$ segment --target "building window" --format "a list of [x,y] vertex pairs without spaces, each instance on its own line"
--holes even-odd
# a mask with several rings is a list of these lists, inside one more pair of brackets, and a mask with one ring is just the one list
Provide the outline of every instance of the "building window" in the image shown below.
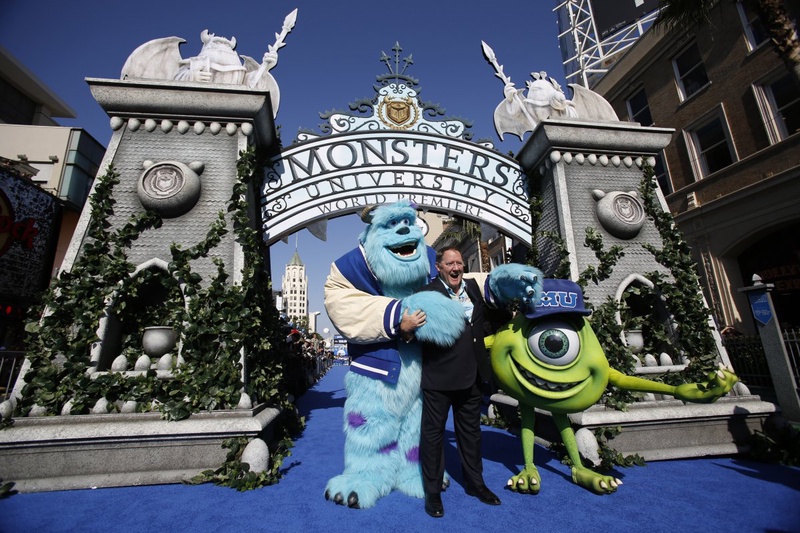
[[710,83],[696,43],[693,43],[679,54],[673,59],[673,65],[679,89],[681,101],[688,99]]
[[0,123],[17,124],[29,125],[34,123],[36,108],[35,102],[29,98],[22,92],[11,85],[4,79],[0,77]]
[[503,255],[502,253],[498,253],[491,257],[491,258],[490,264],[492,269],[496,267],[497,266],[504,264],[504,260]]
[[[654,123],[650,112],[648,99],[643,88],[639,88],[631,97],[626,100],[629,115],[631,122],[637,122],[643,126],[652,126]],[[654,174],[661,190],[664,195],[672,194],[673,190],[666,165],[663,151],[655,156]]]
[[629,115],[631,121],[640,123],[643,126],[649,126],[653,125],[653,120],[650,112],[648,99],[643,88],[641,88],[626,101]]
[[705,117],[700,121],[686,130],[685,135],[686,142],[693,168],[697,179],[701,179],[728,166],[736,160],[736,155],[723,110],[719,107],[717,111]]
[[737,7],[743,26],[747,45],[749,51],[753,51],[769,39],[765,28],[760,18],[751,11],[747,10],[741,2],[737,2]]
[[777,143],[800,130],[800,88],[788,73],[780,77],[752,86],[772,145]]
[[662,192],[665,196],[672,193],[674,190],[672,186],[663,151],[655,156],[654,176]]

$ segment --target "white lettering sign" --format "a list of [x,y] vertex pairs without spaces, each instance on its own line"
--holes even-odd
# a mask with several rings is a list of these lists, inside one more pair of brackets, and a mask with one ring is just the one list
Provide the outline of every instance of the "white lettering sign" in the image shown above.
[[515,160],[485,147],[454,138],[416,132],[401,132],[388,130],[335,135],[296,144],[283,151],[266,171],[262,194],[262,206],[265,235],[268,244],[286,233],[316,220],[358,211],[368,205],[392,202],[405,197],[423,208],[459,215],[492,225],[523,242],[530,244],[530,220],[526,179]]

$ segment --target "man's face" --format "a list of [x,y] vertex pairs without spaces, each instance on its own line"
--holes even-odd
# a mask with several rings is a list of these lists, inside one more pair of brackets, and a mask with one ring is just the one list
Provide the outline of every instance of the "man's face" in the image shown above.
[[441,260],[435,264],[440,276],[454,292],[458,292],[462,279],[464,265],[461,253],[455,250],[447,250],[442,256]]

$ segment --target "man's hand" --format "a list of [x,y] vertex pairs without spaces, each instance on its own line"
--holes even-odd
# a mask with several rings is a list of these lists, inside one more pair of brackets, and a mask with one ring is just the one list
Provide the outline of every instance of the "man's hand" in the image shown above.
[[421,310],[416,310],[410,314],[407,308],[404,312],[399,326],[401,338],[406,342],[411,342],[415,336],[415,330],[426,323],[426,314]]

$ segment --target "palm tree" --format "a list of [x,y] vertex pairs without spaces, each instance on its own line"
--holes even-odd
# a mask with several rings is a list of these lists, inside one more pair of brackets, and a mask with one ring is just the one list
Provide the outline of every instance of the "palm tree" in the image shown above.
[[[790,15],[786,5],[783,0],[744,0],[746,7],[757,14],[763,25],[779,56],[793,75],[797,83],[800,83],[800,41],[797,28]],[[720,0],[660,0],[659,4],[660,12],[654,26],[668,30],[675,28],[688,29],[696,25],[710,24],[710,12]]]

